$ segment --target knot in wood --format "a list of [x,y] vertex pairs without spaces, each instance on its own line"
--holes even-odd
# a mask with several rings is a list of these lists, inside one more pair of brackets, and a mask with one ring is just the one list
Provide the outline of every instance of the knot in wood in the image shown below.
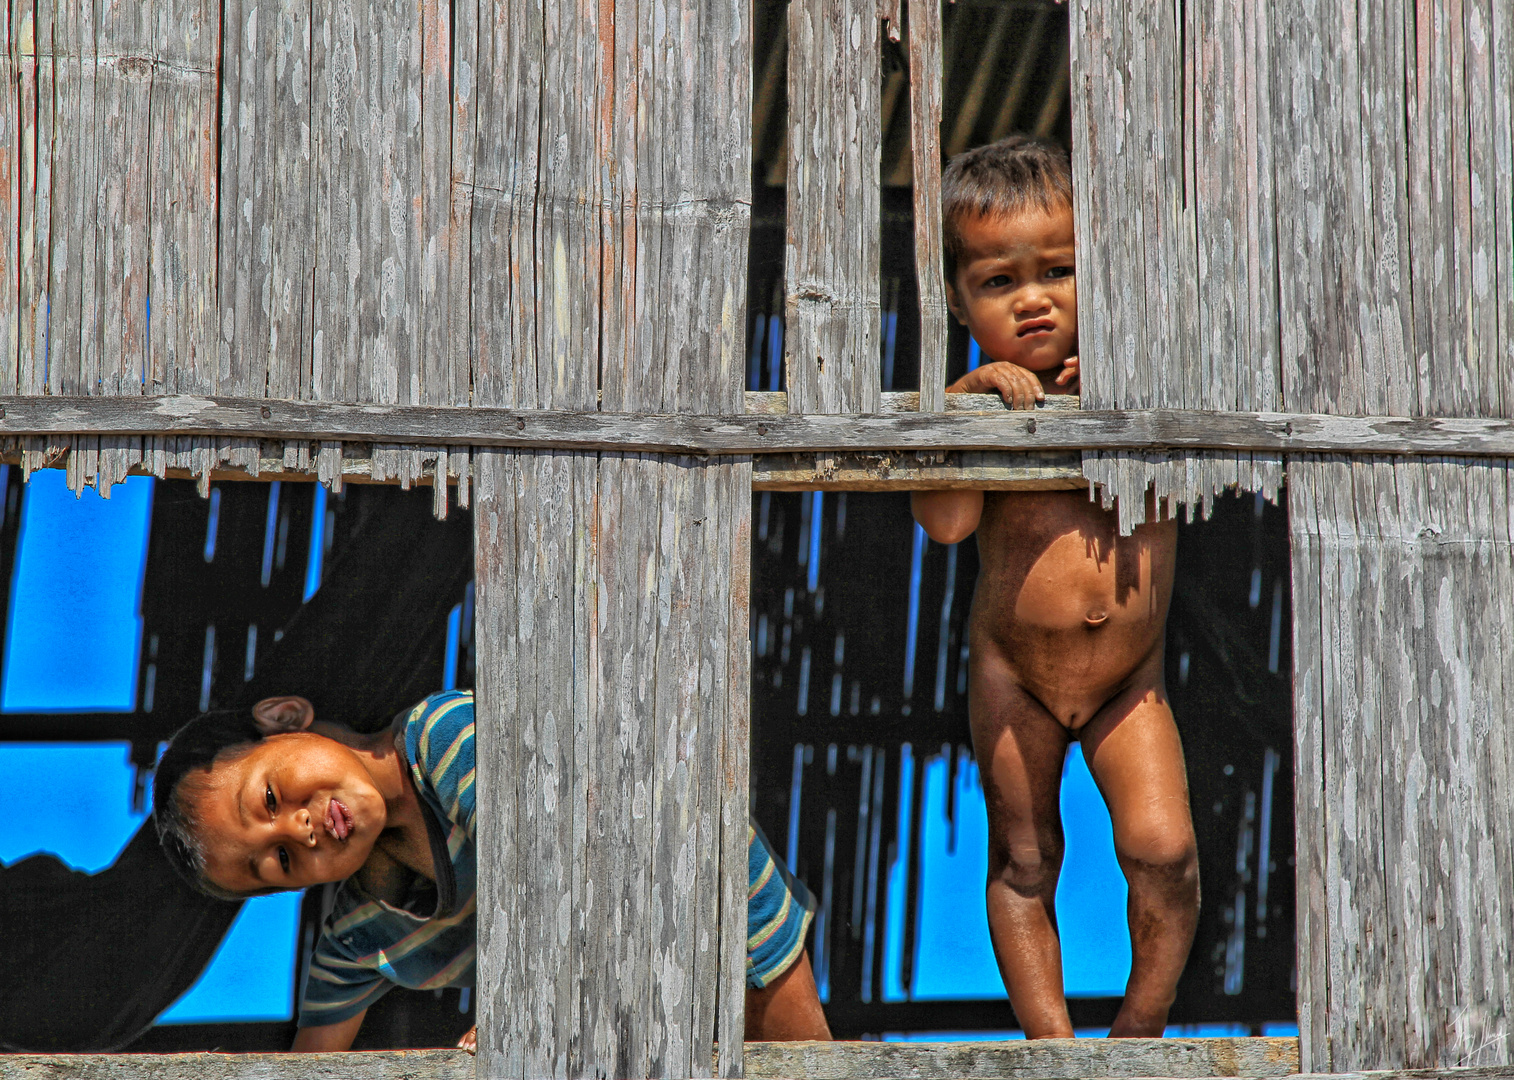
[[1037,429],[1037,422],[1033,419],[1028,419],[1026,427],[1028,434],[1034,434]]
[[153,73],[154,62],[151,57],[133,55],[120,57],[117,63],[117,69],[123,77],[140,80],[150,79]]
[[267,419],[271,418],[271,410],[266,404],[260,408],[260,415],[262,419]]

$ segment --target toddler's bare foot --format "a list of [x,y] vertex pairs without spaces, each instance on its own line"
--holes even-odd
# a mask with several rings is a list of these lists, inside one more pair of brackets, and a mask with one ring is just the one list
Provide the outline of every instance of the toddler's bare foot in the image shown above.
[[1163,1009],[1160,1016],[1148,1015],[1142,1016],[1133,1011],[1122,1008],[1111,1027],[1109,1038],[1162,1038],[1166,1025],[1167,1010]]

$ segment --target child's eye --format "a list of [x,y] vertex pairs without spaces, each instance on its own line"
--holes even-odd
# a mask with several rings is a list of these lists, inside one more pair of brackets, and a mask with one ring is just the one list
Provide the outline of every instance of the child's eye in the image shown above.
[[276,814],[277,808],[277,801],[271,787],[271,783],[265,787],[265,807],[271,815]]
[[998,288],[1006,286],[1010,284],[1010,278],[1006,275],[1001,274],[993,277],[984,282],[984,287],[993,288]]
[[1049,269],[1046,275],[1050,278],[1057,279],[1074,276],[1074,267],[1070,266],[1057,266]]
[[282,871],[287,875],[290,871],[290,859],[287,849],[281,846],[278,849],[279,860]]

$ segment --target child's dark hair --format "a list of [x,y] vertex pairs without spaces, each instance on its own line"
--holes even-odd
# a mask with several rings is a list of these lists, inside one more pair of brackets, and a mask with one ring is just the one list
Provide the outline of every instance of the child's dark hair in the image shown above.
[[1049,212],[1065,207],[1071,209],[1073,197],[1071,164],[1066,150],[1055,144],[1018,134],[960,153],[951,159],[942,176],[943,260],[947,280],[954,283],[959,259],[963,253],[961,220],[974,215],[996,216],[1017,213],[1033,208]]
[[174,870],[197,891],[217,899],[240,900],[243,896],[218,887],[205,876],[206,858],[202,840],[191,812],[194,796],[207,790],[211,766],[219,758],[240,756],[263,738],[250,710],[222,710],[201,714],[178,730],[172,737],[157,766],[153,782],[153,815],[161,847]]

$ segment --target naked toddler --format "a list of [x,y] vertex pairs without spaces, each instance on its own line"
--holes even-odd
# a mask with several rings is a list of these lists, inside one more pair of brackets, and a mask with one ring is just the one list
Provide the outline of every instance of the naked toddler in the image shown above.
[[[1063,848],[1058,789],[1068,745],[1076,738],[1111,814],[1116,853],[1128,883],[1132,970],[1111,1036],[1160,1036],[1193,939],[1199,906],[1197,859],[1182,749],[1163,686],[1164,630],[1173,579],[1177,527],[1148,502],[1147,521],[1126,538],[1118,535],[1116,516],[1079,491],[1017,492],[945,491],[914,493],[912,512],[934,541],[953,544],[977,532],[981,566],[970,618],[969,712],[989,817],[988,924],[997,961],[1017,1017],[1029,1038],[1073,1035],[1064,995],[1054,901]],[[949,392],[998,392],[1012,408],[1032,408],[1048,394],[1073,392],[1079,383],[1071,172],[1063,150],[1014,135],[955,157],[942,178],[948,306],[982,349],[983,364],[947,388]]]

